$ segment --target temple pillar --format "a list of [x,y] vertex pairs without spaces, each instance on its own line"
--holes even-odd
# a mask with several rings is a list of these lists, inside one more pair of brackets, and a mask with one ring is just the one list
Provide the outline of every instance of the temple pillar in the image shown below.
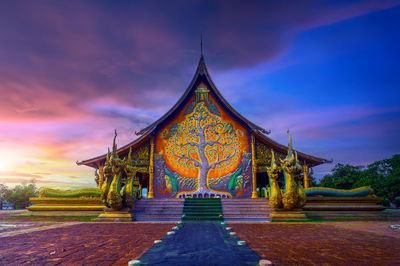
[[150,143],[150,155],[149,174],[149,185],[147,198],[154,198],[153,186],[154,168],[154,136],[151,136]]
[[256,163],[255,138],[253,134],[251,137],[251,141],[252,159],[252,177],[253,189],[251,198],[258,198],[257,189],[257,168]]
[[308,175],[309,171],[309,166],[306,164],[303,165],[303,170],[304,184],[304,188],[309,188],[309,179]]
[[99,165],[101,166],[98,167],[99,177],[99,181],[98,186],[99,184],[99,188],[100,190],[102,186],[104,181],[104,166]]

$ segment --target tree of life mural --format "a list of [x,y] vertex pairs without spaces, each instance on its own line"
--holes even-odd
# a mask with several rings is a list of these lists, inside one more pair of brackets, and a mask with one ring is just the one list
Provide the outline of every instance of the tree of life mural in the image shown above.
[[197,190],[193,194],[200,194],[211,193],[209,185],[207,181],[210,171],[224,172],[233,162],[239,161],[242,153],[241,145],[238,139],[237,134],[230,123],[225,123],[222,121],[218,111],[212,108],[204,101],[200,101],[192,108],[188,109],[189,113],[185,116],[185,120],[178,124],[173,125],[170,130],[169,134],[164,138],[168,140],[166,151],[168,157],[172,158],[172,161],[184,170],[192,170],[197,169],[198,173],[197,184]]

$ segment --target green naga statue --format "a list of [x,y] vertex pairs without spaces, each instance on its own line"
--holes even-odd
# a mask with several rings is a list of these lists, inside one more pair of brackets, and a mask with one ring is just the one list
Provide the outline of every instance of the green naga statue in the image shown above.
[[301,167],[298,162],[297,158],[297,154],[293,153],[292,140],[288,129],[287,131],[289,137],[289,141],[288,154],[284,160],[281,160],[281,166],[284,171],[285,182],[285,186],[284,193],[282,199],[283,209],[290,210],[296,208],[301,208],[305,202],[305,198],[300,200],[299,195],[299,190],[304,192],[304,188],[303,190],[299,187],[300,183],[300,179]]
[[126,158],[124,159],[125,163],[124,171],[126,175],[127,179],[124,187],[121,193],[125,203],[128,207],[132,208],[135,200],[136,198],[136,193],[134,184],[134,180],[137,172],[136,168],[132,166],[132,160],[131,155],[132,149],[130,148],[127,160],[125,161]]
[[100,181],[99,183],[102,194],[102,202],[108,207],[110,207],[107,202],[107,198],[112,180],[113,176],[112,177],[111,164],[111,156],[109,148],[108,151],[106,159],[104,166],[99,166],[103,169],[100,173],[102,174],[99,179]]
[[122,207],[122,198],[120,193],[121,181],[121,177],[122,171],[124,167],[124,161],[119,158],[117,152],[117,146],[115,142],[117,135],[116,129],[113,141],[113,150],[110,159],[111,172],[113,176],[112,182],[111,182],[107,196],[107,205],[113,209],[116,210],[120,210]]
[[298,197],[297,208],[301,208],[305,205],[306,201],[306,196],[305,191],[301,183],[301,181],[303,178],[301,175],[302,169],[303,169],[301,165],[299,163],[297,155],[297,151],[295,151],[295,164],[294,168],[295,168],[294,172],[295,180],[297,184],[298,192]]
[[276,163],[274,153],[272,148],[271,151],[271,156],[272,154],[271,162],[271,166],[267,168],[267,172],[269,177],[269,181],[271,190],[270,194],[269,201],[271,207],[276,209],[282,207],[282,196],[281,191],[277,182],[278,176],[281,169]]

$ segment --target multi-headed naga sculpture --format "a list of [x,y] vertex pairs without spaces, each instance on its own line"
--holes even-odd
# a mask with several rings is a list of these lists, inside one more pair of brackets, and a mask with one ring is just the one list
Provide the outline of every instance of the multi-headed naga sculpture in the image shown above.
[[105,163],[101,170],[99,172],[99,184],[101,187],[103,203],[108,207],[114,210],[119,210],[125,207],[132,208],[137,194],[134,183],[137,170],[136,168],[132,166],[131,149],[129,152],[128,156],[122,160],[118,155],[116,142],[117,132],[115,131],[113,142],[113,148],[112,152],[108,151]]
[[290,134],[288,129],[287,131],[289,140],[288,154],[284,160],[281,159],[281,166],[284,171],[285,185],[284,193],[282,199],[283,208],[289,210],[296,208],[301,208],[305,203],[305,196],[304,191],[300,183],[301,178],[300,174],[302,169],[297,159],[297,152],[293,152],[292,141]]
[[270,194],[271,192],[269,199],[270,206],[273,208],[281,208],[282,206],[282,196],[281,191],[277,182],[278,177],[280,172],[281,172],[281,168],[276,164],[274,153],[272,148],[271,151],[271,166],[267,168],[267,172],[269,177],[270,189]]

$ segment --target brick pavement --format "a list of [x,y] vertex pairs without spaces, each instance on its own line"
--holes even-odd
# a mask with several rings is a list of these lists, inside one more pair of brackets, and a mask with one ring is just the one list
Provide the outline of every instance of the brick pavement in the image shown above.
[[232,223],[231,226],[238,236],[243,240],[262,257],[271,261],[277,265],[385,265],[400,265],[400,238],[385,236],[367,232],[361,232],[333,226],[321,224],[303,223],[276,223],[262,224],[258,223],[236,224]]
[[368,232],[372,233],[400,238],[400,229],[395,229],[395,230],[390,228],[390,225],[400,225],[400,221],[381,222],[359,221],[357,222],[345,222],[323,223],[326,224],[331,225],[348,229],[352,230]]
[[176,224],[170,223],[165,224],[159,223],[83,223],[72,226],[35,232],[4,238],[0,243],[0,265],[19,265],[23,264],[38,265],[56,265],[60,264],[69,265],[95,265],[109,265],[113,264],[120,265],[126,265],[129,260],[138,258],[153,245],[154,240],[159,239]]
[[5,230],[0,231],[0,238],[7,237],[9,237],[21,234],[29,233],[37,231],[47,230],[57,228],[65,227],[73,225],[80,224],[80,222],[76,222],[56,223],[46,222],[38,223],[25,222],[21,222],[19,223],[14,223],[12,224],[17,226],[14,228],[8,228]]

